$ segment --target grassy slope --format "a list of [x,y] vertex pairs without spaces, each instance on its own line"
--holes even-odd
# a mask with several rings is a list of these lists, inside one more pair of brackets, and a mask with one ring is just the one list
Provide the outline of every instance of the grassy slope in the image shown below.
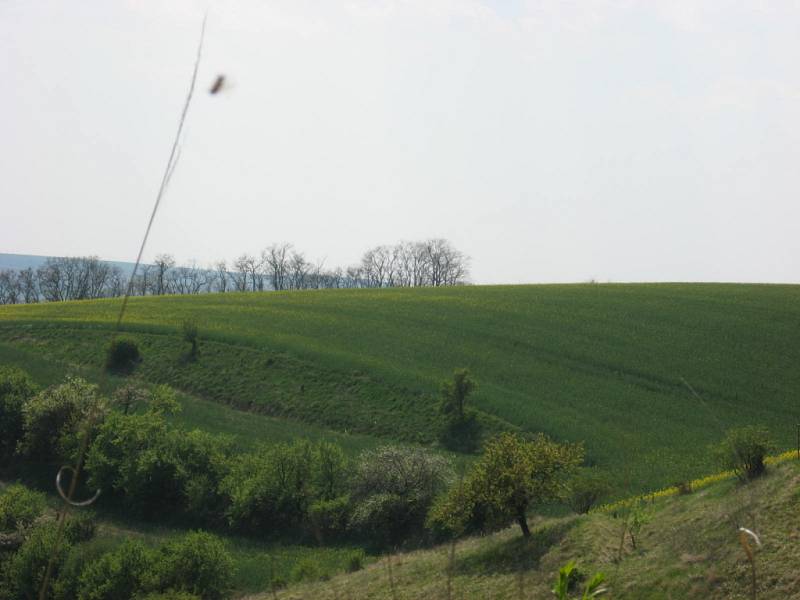
[[[659,500],[648,507],[649,519],[640,533],[635,551],[627,541],[621,562],[617,560],[622,522],[607,514],[595,513],[585,516],[537,521],[531,543],[523,541],[516,527],[485,537],[466,539],[456,544],[451,597],[505,600],[552,598],[551,589],[559,567],[574,559],[583,573],[605,572],[611,598],[638,600],[657,599],[694,600],[750,598],[750,570],[738,541],[737,527],[741,525],[758,531],[763,545],[757,549],[758,598],[800,598],[800,527],[796,518],[800,507],[800,465],[796,460],[779,466],[763,478],[744,487],[728,480],[689,495]],[[293,587],[278,595],[284,600],[325,599],[375,600],[384,598],[425,599],[446,598],[449,547],[441,547],[392,557],[392,586],[387,559],[374,564],[357,573],[335,577],[330,581]]]
[[[656,487],[712,469],[698,449],[719,438],[724,427],[757,421],[770,427],[783,446],[791,445],[798,410],[791,400],[800,386],[800,346],[795,342],[800,325],[800,287],[709,284],[640,284],[471,287],[440,289],[237,294],[132,299],[125,326],[143,335],[146,359],[141,372],[148,379],[171,382],[204,397],[328,427],[425,442],[433,439],[433,405],[437,384],[456,367],[469,366],[481,385],[474,404],[503,421],[531,431],[543,430],[563,439],[586,441],[591,460],[609,468],[633,490]],[[0,340],[99,365],[103,344],[118,307],[117,300],[0,308]],[[180,363],[179,324],[188,317],[197,321],[206,340],[203,357],[196,365]],[[705,400],[698,403],[680,380],[685,377]]]

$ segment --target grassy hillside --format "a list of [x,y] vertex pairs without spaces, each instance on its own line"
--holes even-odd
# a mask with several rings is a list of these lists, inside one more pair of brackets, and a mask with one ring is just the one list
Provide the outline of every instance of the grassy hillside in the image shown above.
[[[145,359],[137,371],[145,379],[168,382],[201,397],[253,411],[339,430],[428,443],[435,439],[435,395],[439,382],[458,367],[469,367],[480,384],[474,404],[493,418],[492,427],[544,431],[562,440],[584,440],[591,460],[608,469],[631,491],[653,488],[712,470],[705,447],[719,439],[726,427],[753,422],[765,424],[784,447],[792,444],[799,410],[794,399],[800,386],[800,286],[695,284],[466,287],[445,289],[365,290],[216,295],[131,299],[124,326],[140,338]],[[0,307],[0,338],[8,347],[67,362],[101,365],[103,348],[118,311],[119,301],[95,301],[45,305]],[[179,328],[184,318],[197,321],[204,341],[198,363],[183,361]],[[698,402],[681,380],[687,380],[704,400]]]
[[[800,597],[800,528],[796,519],[800,506],[800,464],[795,460],[774,468],[766,477],[743,486],[730,479],[689,495],[657,500],[644,506],[645,521],[634,548],[628,538],[620,554],[621,520],[606,512],[536,521],[531,540],[526,541],[515,527],[493,535],[462,540],[452,548],[446,546],[385,558],[354,574],[337,576],[328,581],[292,587],[277,596],[283,600],[320,599],[376,600],[386,598],[418,599],[475,598],[498,600],[520,600],[553,598],[551,591],[559,568],[574,559],[581,573],[588,578],[598,571],[605,573],[609,598],[637,600],[751,599],[750,567],[739,541],[738,526],[745,526],[758,532],[762,546],[755,548],[758,598],[785,599]],[[270,595],[251,596],[251,600],[266,600]],[[452,574],[448,595],[448,569]]]

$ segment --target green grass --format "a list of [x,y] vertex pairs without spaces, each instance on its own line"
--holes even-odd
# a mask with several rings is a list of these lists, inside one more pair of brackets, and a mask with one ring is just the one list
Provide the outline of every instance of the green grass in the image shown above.
[[[182,409],[176,414],[169,417],[172,422],[188,430],[197,429],[230,435],[240,450],[250,450],[257,445],[290,442],[298,439],[323,440],[338,443],[348,455],[354,456],[366,449],[374,448],[387,442],[379,438],[365,435],[344,433],[305,423],[237,410],[222,404],[201,398],[179,391],[177,395]],[[61,383],[67,375],[76,375],[98,384],[105,395],[111,394],[118,387],[128,382],[128,378],[107,375],[99,368],[83,365],[71,365],[43,357],[41,353],[19,348],[9,343],[0,343],[0,365],[12,365],[26,370],[41,387]]]
[[[480,384],[473,403],[493,419],[492,427],[546,432],[562,440],[585,441],[590,460],[611,471],[618,484],[634,493],[714,470],[705,447],[721,438],[724,428],[749,423],[764,423],[784,448],[792,443],[799,411],[795,398],[800,385],[800,344],[800,286],[701,284],[637,284],[474,287],[406,290],[348,290],[131,299],[124,327],[139,337],[145,359],[136,372],[145,380],[167,382],[207,400],[343,432],[427,443],[434,441],[437,385],[457,367],[469,367]],[[120,303],[112,300],[0,308],[0,341],[53,359],[98,366]],[[202,343],[198,362],[180,359],[188,346],[181,342],[180,326],[185,318],[198,322]],[[684,377],[704,399],[697,401],[682,383]]]

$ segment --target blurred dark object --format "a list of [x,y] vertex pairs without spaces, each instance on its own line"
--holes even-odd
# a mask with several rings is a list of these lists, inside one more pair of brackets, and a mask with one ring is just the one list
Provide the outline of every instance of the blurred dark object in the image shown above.
[[217,76],[217,77],[209,91],[209,93],[213,95],[218,93],[222,88],[225,82],[225,76],[221,74]]

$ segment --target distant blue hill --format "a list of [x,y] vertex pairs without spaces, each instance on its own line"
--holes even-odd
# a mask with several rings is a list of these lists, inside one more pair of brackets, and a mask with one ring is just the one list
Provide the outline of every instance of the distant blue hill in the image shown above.
[[[42,265],[49,256],[26,255],[5,253],[0,253],[0,271],[8,269],[19,270],[23,270],[29,268],[35,269]],[[117,261],[102,261],[119,267],[125,275],[129,275],[133,271],[134,263]]]

